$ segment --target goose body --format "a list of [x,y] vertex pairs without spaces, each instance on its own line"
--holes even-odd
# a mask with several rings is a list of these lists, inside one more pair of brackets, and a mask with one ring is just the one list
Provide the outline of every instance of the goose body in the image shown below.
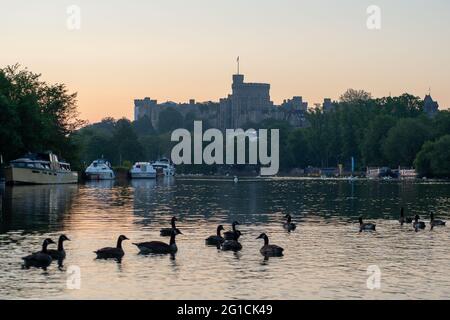
[[413,219],[409,217],[405,217],[404,214],[404,208],[402,207],[401,209],[399,221],[402,226],[405,223],[412,223],[413,221]]
[[290,231],[294,231],[296,228],[296,224],[294,223],[292,223],[292,217],[288,214],[284,217],[288,219],[287,220],[284,224],[283,222],[283,226],[286,230]]
[[225,228],[221,225],[220,224],[217,228],[217,233],[216,235],[212,235],[204,240],[207,245],[212,245],[217,246],[221,245],[225,240],[221,235],[221,231]]
[[129,240],[126,236],[122,235],[120,235],[117,241],[117,243],[116,247],[106,247],[93,252],[97,254],[97,259],[120,259],[125,255],[124,251],[122,247],[122,241],[127,240]]
[[360,231],[360,232],[365,231],[376,231],[376,225],[372,223],[364,223],[362,217],[359,217]]
[[224,251],[239,251],[242,249],[242,245],[236,240],[225,240],[222,244],[222,245],[221,249]]
[[58,248],[56,249],[48,249],[47,251],[50,256],[51,256],[53,260],[58,260],[65,259],[66,255],[63,244],[64,241],[70,241],[70,240],[67,236],[63,235],[62,234],[59,238],[58,243]]
[[438,226],[445,226],[446,224],[446,222],[438,219],[434,219],[434,215],[432,212],[430,215],[430,223],[432,228]]
[[172,232],[172,229],[176,229],[176,221],[178,221],[176,217],[172,217],[171,222],[171,228],[162,228],[160,231],[160,235],[163,236],[171,236]]
[[235,220],[232,224],[232,230],[230,231],[224,232],[224,239],[227,240],[238,240],[238,239],[241,235],[241,233],[236,229],[236,225],[240,225],[240,223],[236,221]]
[[283,252],[284,250],[281,246],[273,245],[269,244],[269,240],[268,236],[264,233],[263,233],[258,237],[255,239],[264,239],[264,245],[260,250],[260,252],[263,256],[268,257],[278,257],[283,256]]
[[142,254],[163,254],[176,253],[178,249],[176,243],[175,239],[177,234],[182,234],[180,230],[178,229],[172,229],[171,236],[169,244],[159,241],[154,241],[139,243],[134,243],[132,244],[136,245]]
[[242,247],[241,243],[238,242],[238,239],[240,235],[240,231],[237,230],[237,233],[233,236],[235,236],[235,238],[230,240],[226,240],[222,243],[221,248],[224,251],[239,251],[243,248]]
[[47,249],[48,244],[53,244],[54,242],[52,239],[48,238],[44,240],[41,251],[27,256],[22,258],[26,267],[31,267],[29,266],[44,268],[48,267],[51,263],[52,262],[52,258]]
[[426,228],[426,226],[425,222],[421,221],[419,221],[420,217],[417,215],[416,214],[415,219],[413,223],[413,227],[417,233],[418,230],[422,230]]

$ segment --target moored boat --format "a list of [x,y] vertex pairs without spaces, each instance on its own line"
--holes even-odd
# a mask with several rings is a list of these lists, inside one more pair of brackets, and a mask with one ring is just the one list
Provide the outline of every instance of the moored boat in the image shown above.
[[151,164],[156,171],[157,171],[157,175],[163,175],[167,177],[174,176],[175,174],[175,168],[174,166],[169,159],[165,158],[160,159],[160,160],[152,162]]
[[152,179],[156,178],[157,172],[155,168],[153,167],[151,163],[147,162],[139,162],[135,163],[130,171],[130,175],[132,179]]
[[58,161],[57,156],[50,152],[45,153],[29,153],[23,157],[10,162],[9,166],[5,167],[4,171],[6,184],[63,184],[78,183],[78,173],[71,171],[70,164],[62,161]]
[[85,171],[86,178],[90,180],[111,180],[115,179],[115,175],[113,169],[112,171],[111,165],[107,160],[103,159],[97,159],[92,162]]

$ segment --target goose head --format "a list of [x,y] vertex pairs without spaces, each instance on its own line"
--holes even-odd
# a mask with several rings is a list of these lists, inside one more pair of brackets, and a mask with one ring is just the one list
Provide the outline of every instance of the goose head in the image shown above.
[[45,239],[43,244],[46,245],[51,244],[55,244],[55,243],[51,238],[47,238]]
[[63,234],[63,235],[60,236],[59,239],[60,242],[66,241],[70,241],[70,240],[67,236]]
[[415,221],[418,222],[420,218],[420,216],[419,215],[415,215]]
[[362,224],[363,224],[363,219],[361,215],[358,219],[359,223]]
[[265,233],[261,233],[256,239],[265,239],[267,236]]
[[180,235],[184,234],[177,228],[176,228],[172,230],[172,235],[175,236],[182,234]]

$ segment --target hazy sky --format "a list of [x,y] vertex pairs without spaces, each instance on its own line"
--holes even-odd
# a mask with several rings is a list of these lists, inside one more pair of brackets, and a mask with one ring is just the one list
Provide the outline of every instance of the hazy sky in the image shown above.
[[[107,116],[133,118],[133,98],[149,96],[160,101],[217,100],[231,92],[231,75],[236,72],[236,57],[240,55],[241,71],[248,81],[271,83],[271,99],[276,103],[296,95],[301,95],[312,105],[326,97],[336,99],[348,88],[366,89],[375,96],[396,95],[407,92],[423,97],[431,86],[433,96],[443,109],[450,106],[450,1],[446,0],[220,0],[140,0],[114,1],[72,0],[12,1],[0,0],[0,66],[19,63],[38,73],[42,73],[45,81],[66,83],[71,91],[78,92],[78,103],[82,118],[95,121]],[[367,7],[373,4],[381,8],[381,31],[367,30]],[[81,30],[68,30],[66,9],[70,5],[78,5],[81,10]]]

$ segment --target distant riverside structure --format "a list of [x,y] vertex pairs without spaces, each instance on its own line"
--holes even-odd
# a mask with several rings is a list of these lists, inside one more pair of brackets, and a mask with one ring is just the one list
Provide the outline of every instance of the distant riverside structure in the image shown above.
[[[159,118],[160,112],[169,108],[173,108],[182,114],[185,119],[200,120],[207,124],[208,126],[222,129],[233,128],[240,128],[248,124],[258,123],[266,119],[283,120],[288,122],[295,127],[303,127],[307,124],[305,117],[308,105],[301,96],[295,96],[291,99],[284,100],[281,105],[275,105],[270,99],[270,84],[262,83],[248,83],[244,82],[244,75],[240,74],[233,75],[232,89],[232,93],[216,102],[209,101],[199,103],[192,99],[187,103],[177,103],[171,102],[159,103],[155,100],[148,98],[134,100],[134,119],[137,120],[147,116],[151,121],[153,127],[158,130]],[[331,106],[331,99],[325,99],[330,104]]]
[[[286,121],[294,127],[304,127],[307,125],[306,116],[308,105],[301,96],[295,96],[291,99],[284,100],[281,105],[275,105],[270,99],[270,84],[262,83],[248,83],[244,82],[244,75],[240,74],[234,74],[232,80],[232,93],[216,102],[211,101],[203,102],[196,102],[193,98],[186,103],[177,103],[169,101],[161,103],[148,97],[134,100],[134,120],[138,120],[146,116],[150,119],[153,128],[159,129],[159,117],[161,112],[171,108],[179,112],[185,120],[201,120],[205,126],[210,127],[218,128],[223,130],[229,128],[241,128],[248,124],[256,124],[267,119],[281,120]],[[439,106],[437,102],[432,99],[431,95],[425,95],[423,110],[430,118],[437,114]],[[335,109],[336,103],[329,98],[325,98],[322,105],[323,112],[329,112]]]
[[430,117],[434,117],[437,113],[439,108],[439,106],[437,102],[433,100],[430,94],[429,94],[425,96],[424,101],[424,105],[423,109],[426,114]]

